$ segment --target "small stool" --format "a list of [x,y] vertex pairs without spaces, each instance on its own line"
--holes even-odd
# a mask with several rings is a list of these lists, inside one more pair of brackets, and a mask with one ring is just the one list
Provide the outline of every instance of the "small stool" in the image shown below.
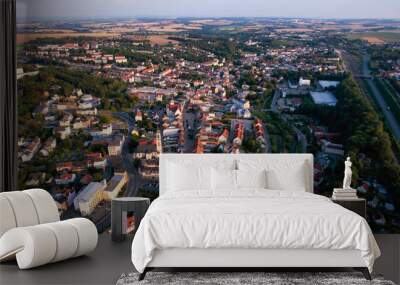
[[127,228],[127,213],[132,211],[135,219],[135,233],[138,228],[140,223],[140,222],[144,216],[150,204],[150,199],[141,197],[124,197],[120,198],[116,198],[112,199],[111,206],[111,221],[112,241],[122,241],[126,238]]

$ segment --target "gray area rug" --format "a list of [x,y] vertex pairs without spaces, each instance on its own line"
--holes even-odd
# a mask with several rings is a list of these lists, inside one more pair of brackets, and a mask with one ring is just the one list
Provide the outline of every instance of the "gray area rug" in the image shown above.
[[318,273],[306,272],[281,272],[277,273],[269,272],[264,273],[260,272],[196,272],[148,272],[144,280],[138,281],[139,273],[134,273],[122,274],[116,285],[139,285],[154,284],[161,285],[165,284],[174,285],[199,284],[226,285],[240,285],[253,284],[282,285],[312,284],[323,285],[356,285],[360,284],[387,285],[396,285],[393,282],[385,280],[380,276],[373,275],[373,281],[366,280],[361,273],[355,272],[322,272]]

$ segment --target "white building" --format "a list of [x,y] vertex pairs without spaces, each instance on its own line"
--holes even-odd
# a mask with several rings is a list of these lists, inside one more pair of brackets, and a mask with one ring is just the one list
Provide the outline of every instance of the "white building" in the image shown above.
[[120,63],[120,64],[122,63],[123,64],[128,62],[127,58],[125,56],[121,55],[119,56],[115,56],[114,59],[116,63]]
[[315,104],[321,105],[336,106],[337,102],[337,100],[335,96],[330,92],[328,91],[324,91],[326,92],[310,92],[311,97]]
[[122,152],[123,145],[125,141],[125,136],[123,135],[119,136],[116,136],[108,145],[108,154],[111,156],[116,156],[121,154]]
[[103,197],[105,200],[109,200],[109,201],[116,197],[129,180],[129,178],[126,171],[122,173],[115,173],[111,180],[108,182],[106,188],[104,189],[104,193]]
[[56,134],[58,134],[62,140],[66,139],[67,138],[71,135],[71,129],[68,125],[67,127],[60,127],[55,129]]
[[139,110],[137,110],[135,114],[135,121],[139,122],[137,121],[142,121],[143,119],[142,112]]
[[326,153],[327,154],[333,155],[344,156],[344,150],[343,145],[330,142],[326,140],[322,140],[322,151]]
[[97,108],[92,108],[94,109],[84,109],[76,110],[76,114],[79,115],[97,115]]
[[58,185],[66,185],[74,182],[76,178],[76,174],[67,173],[65,174],[64,174],[55,179],[55,183]]
[[103,159],[95,160],[93,163],[93,167],[97,169],[104,169],[107,165],[107,159],[105,158],[101,158]]
[[310,87],[311,85],[311,80],[307,79],[303,79],[302,76],[299,80],[299,86],[302,87]]
[[340,83],[340,81],[331,81],[323,80],[319,80],[318,83],[321,88],[325,89],[332,88],[336,88]]
[[37,153],[41,146],[41,142],[40,138],[35,138],[33,141],[25,143],[23,152],[19,154],[23,162],[31,161],[35,154]]
[[85,187],[74,199],[74,204],[75,210],[79,210],[83,216],[90,215],[99,202],[103,200],[103,192],[106,187],[106,183],[104,179],[102,182],[92,182]]
[[112,129],[113,131],[112,124],[104,124],[98,129],[94,129],[90,131],[90,135],[93,137],[97,137],[108,136],[112,135]]

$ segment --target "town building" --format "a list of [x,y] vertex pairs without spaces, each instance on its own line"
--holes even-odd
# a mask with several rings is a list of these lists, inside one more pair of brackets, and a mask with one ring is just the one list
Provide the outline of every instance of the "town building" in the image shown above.
[[91,214],[100,201],[102,201],[104,196],[103,192],[106,187],[106,183],[104,179],[102,182],[92,182],[88,185],[75,197],[74,202],[74,206],[75,210],[79,211],[83,216],[87,216]]
[[337,100],[336,98],[331,92],[327,91],[322,92],[312,91],[314,92],[310,92],[311,97],[314,103],[319,105],[336,106],[337,102]]
[[128,183],[129,179],[127,172],[123,172],[121,173],[114,173],[114,175],[108,183],[104,190],[104,197],[103,195],[104,200],[110,201],[114,198],[116,198],[126,184]]
[[321,141],[322,145],[322,151],[326,153],[326,154],[333,155],[344,156],[344,150],[343,145],[330,142],[326,140],[323,140]]
[[115,136],[108,145],[107,149],[110,156],[116,156],[121,154],[122,152],[123,145],[125,141],[125,136],[121,134]]

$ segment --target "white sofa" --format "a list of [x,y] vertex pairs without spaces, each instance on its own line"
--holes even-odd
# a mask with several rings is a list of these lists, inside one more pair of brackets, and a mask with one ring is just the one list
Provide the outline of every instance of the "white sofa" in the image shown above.
[[98,234],[95,226],[90,220],[83,218],[76,218],[63,221],[60,221],[57,207],[52,197],[47,191],[40,189],[29,189],[31,190],[7,192],[0,193],[0,262],[16,259],[20,269],[27,269],[62,260],[86,254],[94,250],[96,247],[98,239]]

